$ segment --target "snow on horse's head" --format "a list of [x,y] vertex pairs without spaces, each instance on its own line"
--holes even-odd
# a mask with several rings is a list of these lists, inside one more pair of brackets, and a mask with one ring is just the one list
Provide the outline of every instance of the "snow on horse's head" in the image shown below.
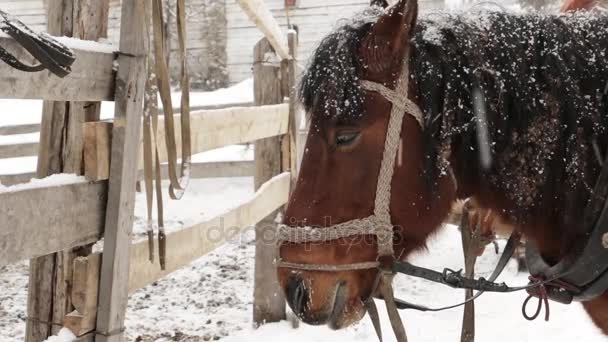
[[[535,240],[548,259],[557,259],[583,231],[577,218],[587,201],[600,168],[592,144],[608,147],[608,102],[603,94],[608,78],[608,66],[605,55],[608,44],[608,17],[577,13],[561,16],[523,15],[489,12],[456,15],[442,14],[419,19],[417,0],[402,0],[390,7],[380,1],[340,26],[321,41],[301,80],[300,97],[311,123],[299,176],[284,217],[286,225],[294,227],[327,227],[376,214],[379,173],[385,157],[385,144],[393,105],[405,101],[361,85],[368,81],[392,90],[401,82],[404,68],[409,84],[406,90],[396,87],[423,112],[420,123],[414,115],[405,115],[400,124],[400,137],[390,184],[389,212],[394,231],[393,242],[394,258],[404,259],[414,251],[424,249],[426,240],[440,227],[456,198],[474,197],[480,205],[501,214],[501,218]],[[372,295],[378,271],[374,268],[347,269],[339,266],[374,262],[379,256],[377,237],[372,235],[354,235],[321,241],[281,243],[278,259],[294,265],[337,265],[332,272],[302,267],[278,267],[278,277],[290,306],[301,319],[312,324],[329,324],[334,328],[341,328],[361,319],[365,313],[364,301]]]

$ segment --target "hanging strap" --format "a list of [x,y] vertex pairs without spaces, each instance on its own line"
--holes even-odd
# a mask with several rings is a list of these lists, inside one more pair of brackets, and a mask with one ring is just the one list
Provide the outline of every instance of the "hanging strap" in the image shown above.
[[164,32],[163,9],[162,0],[153,0],[152,16],[154,37],[154,48],[157,82],[159,92],[163,106],[165,127],[165,138],[168,161],[168,171],[170,183],[170,198],[175,199],[180,199],[189,181],[190,176],[191,154],[189,91],[189,80],[187,67],[185,17],[185,0],[177,0],[177,17],[181,73],[181,78],[180,82],[182,95],[181,102],[181,130],[182,156],[180,176],[177,176],[177,153],[173,107],[171,97],[170,79],[168,67],[164,52],[167,44]]
[[154,222],[152,212],[154,193],[156,193],[158,236],[159,262],[162,270],[166,269],[166,237],[164,225],[164,215],[162,191],[162,177],[158,146],[158,111],[157,102],[159,93],[163,104],[165,128],[165,140],[167,151],[168,166],[170,183],[169,194],[172,199],[180,199],[189,181],[191,156],[190,118],[189,95],[189,80],[187,64],[186,43],[185,0],[177,0],[177,21],[180,52],[180,83],[182,95],[181,100],[181,128],[182,158],[180,177],[176,177],[177,159],[174,117],[171,95],[169,70],[164,53],[167,43],[164,31],[163,9],[162,0],[153,0],[151,9],[146,10],[147,27],[152,26],[153,36],[153,54],[149,58],[149,74],[146,91],[145,112],[143,123],[144,143],[144,177],[145,181],[148,223],[149,259],[154,262]]

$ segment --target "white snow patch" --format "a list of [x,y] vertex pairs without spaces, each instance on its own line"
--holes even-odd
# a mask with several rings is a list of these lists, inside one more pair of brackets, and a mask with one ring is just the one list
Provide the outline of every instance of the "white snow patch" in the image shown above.
[[58,333],[56,336],[52,336],[48,338],[45,342],[71,342],[76,340],[76,336],[72,333],[72,331],[67,328],[62,328]]
[[0,193],[5,193],[14,192],[33,189],[47,187],[67,185],[73,184],[84,183],[89,182],[82,176],[78,176],[74,174],[56,174],[45,178],[39,179],[33,179],[27,183],[18,184],[11,186],[7,187],[0,185]]
[[92,52],[107,53],[113,53],[118,50],[118,47],[113,45],[106,40],[102,42],[98,42],[86,40],[79,39],[70,37],[63,36],[61,37],[53,37],[54,39],[72,49],[83,50]]

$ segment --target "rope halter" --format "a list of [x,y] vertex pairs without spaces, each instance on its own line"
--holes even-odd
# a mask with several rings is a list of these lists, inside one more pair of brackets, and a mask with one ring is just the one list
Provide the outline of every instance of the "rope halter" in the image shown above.
[[387,256],[394,257],[394,249],[393,245],[394,229],[390,216],[391,184],[400,140],[403,121],[406,113],[413,117],[423,129],[423,114],[419,107],[408,98],[409,76],[409,53],[407,53],[395,89],[390,89],[382,84],[366,80],[361,81],[361,87],[366,90],[379,93],[392,104],[382,160],[378,180],[373,215],[364,218],[352,220],[327,227],[313,227],[309,226],[301,227],[290,226],[283,224],[278,224],[278,248],[283,242],[301,243],[330,241],[358,235],[376,235],[378,247],[378,257],[376,261],[337,265],[291,263],[281,260],[280,253],[277,253],[277,267],[314,271],[346,271],[376,268],[380,266],[379,258]]

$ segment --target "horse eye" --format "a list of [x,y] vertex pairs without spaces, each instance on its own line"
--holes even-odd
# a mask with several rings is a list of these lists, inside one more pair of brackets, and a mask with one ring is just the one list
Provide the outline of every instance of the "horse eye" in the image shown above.
[[336,135],[336,146],[339,147],[345,147],[349,146],[355,142],[359,136],[361,134],[358,132],[354,132],[351,131],[347,132],[338,132]]

